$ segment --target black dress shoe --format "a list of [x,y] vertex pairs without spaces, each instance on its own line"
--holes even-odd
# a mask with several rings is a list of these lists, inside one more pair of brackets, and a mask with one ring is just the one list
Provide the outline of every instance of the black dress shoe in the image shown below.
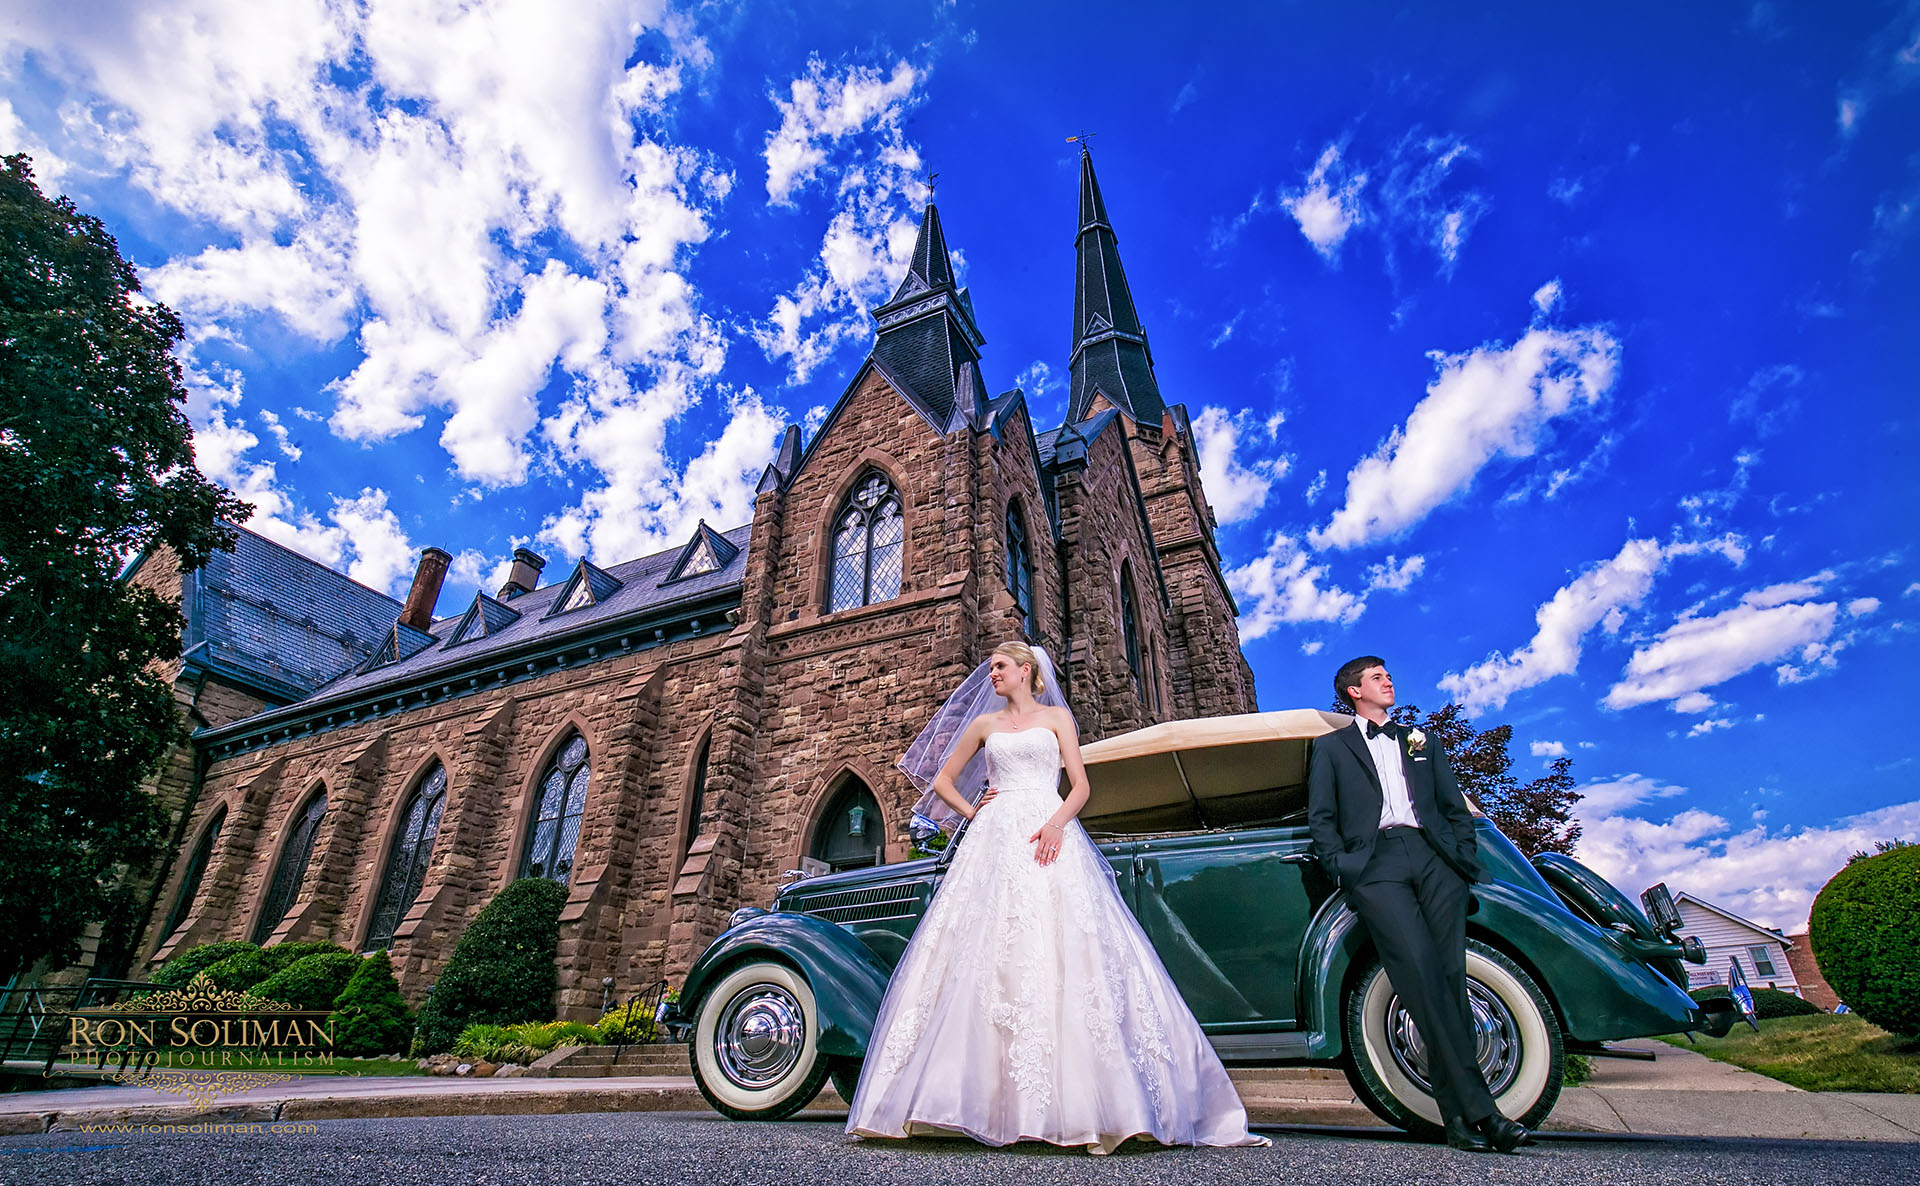
[[1530,1135],[1525,1127],[1497,1112],[1479,1122],[1478,1128],[1493,1148],[1502,1153],[1513,1153]]
[[1483,1135],[1461,1118],[1450,1118],[1445,1123],[1445,1143],[1452,1148],[1466,1152],[1483,1153],[1492,1152],[1494,1147]]

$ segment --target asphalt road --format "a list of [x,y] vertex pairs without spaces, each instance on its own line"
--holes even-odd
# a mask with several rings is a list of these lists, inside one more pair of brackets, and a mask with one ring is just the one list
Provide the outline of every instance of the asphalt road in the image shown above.
[[1057,1183],[1234,1186],[1239,1183],[1536,1185],[1545,1182],[1612,1186],[1789,1181],[1869,1186],[1920,1181],[1920,1146],[1869,1143],[1550,1136],[1513,1156],[1463,1154],[1375,1130],[1275,1130],[1271,1149],[1169,1149],[1132,1143],[1108,1158],[1036,1144],[997,1151],[958,1141],[853,1142],[833,1119],[744,1126],[699,1113],[621,1114],[319,1121],[316,1133],[61,1133],[0,1139],[0,1183],[84,1183],[88,1186],[188,1184],[299,1186],[397,1186],[618,1184],[622,1186],[796,1186],[800,1183],[1047,1186]]

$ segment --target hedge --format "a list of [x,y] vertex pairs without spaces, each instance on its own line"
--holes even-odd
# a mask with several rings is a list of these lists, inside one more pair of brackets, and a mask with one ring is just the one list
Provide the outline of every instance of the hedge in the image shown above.
[[1810,921],[1810,939],[1817,961],[1830,986],[1851,1009],[1870,1022],[1897,1035],[1920,1036],[1920,926],[1920,846],[1909,845],[1852,862],[1833,877],[1815,898]]
[[184,987],[200,973],[230,957],[244,951],[260,951],[259,946],[243,941],[223,941],[191,947],[177,953],[151,975],[150,980],[154,984],[172,988]]
[[[1810,1002],[1794,994],[1769,988],[1752,988],[1758,1020],[1785,1017],[1819,1014],[1822,1010]],[[1696,1001],[1703,1002],[1709,999],[1729,996],[1729,990],[1723,986],[1707,986],[1693,991],[1692,995]]]
[[560,913],[567,897],[566,886],[538,877],[521,879],[504,887],[468,926],[421,1011],[417,1032],[416,1053],[435,1054],[449,1051],[470,1024],[510,1025],[521,1022],[553,1020],[557,978],[556,961]]
[[361,962],[335,1000],[335,1052],[349,1056],[372,1056],[390,1053],[406,1053],[414,1030],[412,1018],[398,987],[388,952],[380,949]]
[[328,951],[311,954],[296,960],[251,989],[255,996],[292,1005],[297,1009],[315,1011],[331,1011],[337,998],[344,989],[362,962],[360,957],[344,951]]

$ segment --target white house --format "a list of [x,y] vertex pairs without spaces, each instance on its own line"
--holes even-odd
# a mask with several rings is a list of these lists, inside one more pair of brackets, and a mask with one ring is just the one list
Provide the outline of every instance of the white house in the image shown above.
[[1707,950],[1705,965],[1687,965],[1691,988],[1728,984],[1731,960],[1737,956],[1751,988],[1770,988],[1803,996],[1786,951],[1794,944],[1782,933],[1745,919],[1719,906],[1682,891],[1674,898],[1683,923],[1681,934],[1696,936]]

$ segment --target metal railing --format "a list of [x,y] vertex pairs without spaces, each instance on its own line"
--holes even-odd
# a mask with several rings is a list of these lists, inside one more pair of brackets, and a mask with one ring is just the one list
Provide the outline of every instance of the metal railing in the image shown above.
[[79,986],[38,986],[9,988],[0,992],[0,1061],[40,1061],[45,1069],[51,1068],[64,1046],[68,1031],[67,1018],[76,1010],[117,1004],[131,993],[150,991],[162,987],[150,983],[91,977]]
[[613,1018],[619,1018],[621,1031],[631,1038],[616,1045],[656,1043],[670,1040],[661,1017],[666,996],[669,989],[668,981],[663,979],[605,1011],[601,1020],[602,1024]]

